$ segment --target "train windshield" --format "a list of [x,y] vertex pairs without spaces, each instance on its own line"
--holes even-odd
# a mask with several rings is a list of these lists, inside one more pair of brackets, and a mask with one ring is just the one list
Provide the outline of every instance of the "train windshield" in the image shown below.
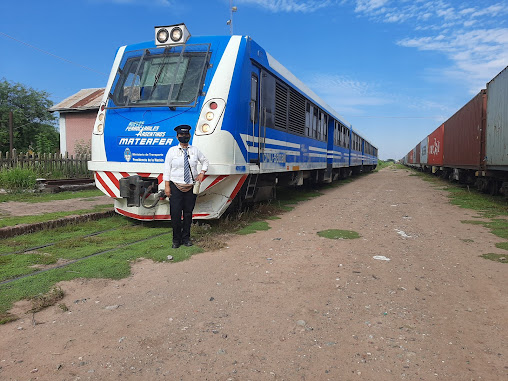
[[200,44],[175,47],[146,49],[142,51],[127,52],[119,69],[115,80],[114,89],[111,97],[115,107],[158,106],[167,106],[172,107],[181,106],[194,107],[201,89],[208,65],[210,49],[209,44]]

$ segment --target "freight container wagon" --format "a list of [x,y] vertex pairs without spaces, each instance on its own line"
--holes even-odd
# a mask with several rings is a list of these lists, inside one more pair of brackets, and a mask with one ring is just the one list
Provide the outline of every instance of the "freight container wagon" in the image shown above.
[[435,173],[443,169],[443,151],[444,129],[444,124],[440,126],[428,136],[428,147],[427,162],[431,169],[432,173]]
[[425,171],[427,169],[428,165],[428,137],[425,137],[420,143],[420,164],[421,168]]
[[450,179],[467,182],[474,182],[476,172],[482,168],[484,161],[484,138],[486,111],[486,90],[481,90],[478,94],[465,105],[444,123],[444,127],[443,164],[445,168],[446,174]]
[[421,158],[420,160],[421,152],[421,143],[418,143],[415,149],[416,150],[415,157],[415,164],[418,166],[416,167],[421,167]]
[[486,171],[482,171],[481,186],[489,188],[491,193],[495,193],[501,188],[502,193],[508,194],[508,66],[487,84],[487,104],[486,127],[486,144],[485,151]]

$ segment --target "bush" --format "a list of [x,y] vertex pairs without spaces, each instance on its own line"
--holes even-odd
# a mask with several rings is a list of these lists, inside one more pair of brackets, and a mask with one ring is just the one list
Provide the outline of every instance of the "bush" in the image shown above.
[[9,192],[18,192],[34,190],[36,185],[37,174],[32,169],[24,168],[11,168],[13,169],[1,170],[0,173],[0,186]]

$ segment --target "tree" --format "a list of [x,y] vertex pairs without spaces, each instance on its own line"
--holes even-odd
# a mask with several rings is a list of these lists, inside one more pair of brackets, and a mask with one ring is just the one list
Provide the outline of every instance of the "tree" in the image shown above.
[[8,82],[4,77],[0,82],[0,151],[4,152],[9,150],[9,112],[12,111],[13,115],[13,139],[14,147],[20,152],[24,152],[32,149],[37,152],[45,153],[56,152],[59,146],[59,134],[57,131],[55,122],[56,118],[48,109],[54,104],[49,98],[49,93],[42,91],[38,91],[19,83]]

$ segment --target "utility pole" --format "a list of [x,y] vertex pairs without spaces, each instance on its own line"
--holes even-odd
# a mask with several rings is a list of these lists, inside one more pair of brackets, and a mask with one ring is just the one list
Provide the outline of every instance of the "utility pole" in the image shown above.
[[11,111],[9,111],[9,133],[10,153],[12,153],[14,147],[13,146],[13,112]]
[[227,21],[227,25],[231,26],[230,27],[230,35],[233,35],[233,13],[237,12],[237,7],[235,6],[233,6],[233,0],[230,0],[230,19]]

